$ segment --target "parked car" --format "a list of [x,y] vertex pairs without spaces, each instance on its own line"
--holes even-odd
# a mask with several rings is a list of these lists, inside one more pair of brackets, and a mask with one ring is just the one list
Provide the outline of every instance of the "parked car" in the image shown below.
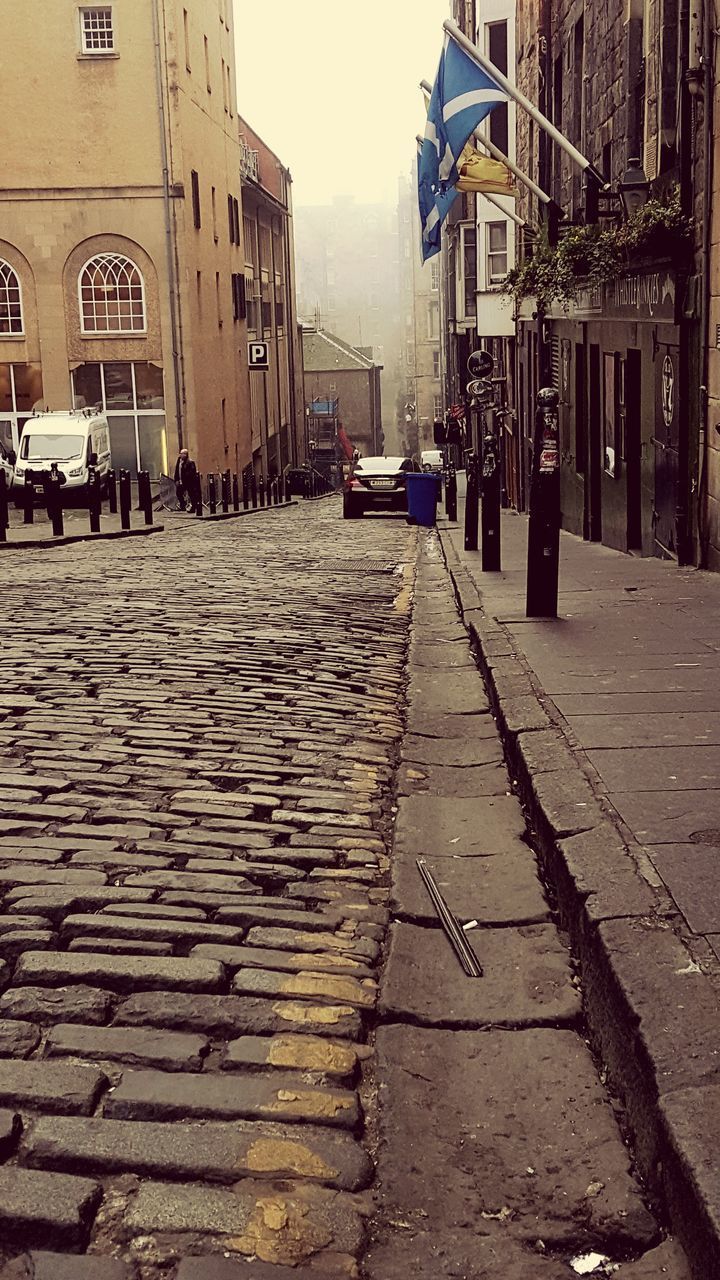
[[14,474],[15,496],[17,501],[29,475],[37,492],[43,492],[44,476],[55,462],[64,477],[64,494],[86,489],[89,468],[92,458],[104,489],[111,466],[110,439],[107,418],[89,409],[38,414],[25,421],[19,445]]
[[390,510],[407,512],[406,476],[415,469],[412,459],[399,457],[372,457],[360,459],[354,463],[350,474],[345,482],[343,493],[343,515],[345,519],[358,518],[369,510]]

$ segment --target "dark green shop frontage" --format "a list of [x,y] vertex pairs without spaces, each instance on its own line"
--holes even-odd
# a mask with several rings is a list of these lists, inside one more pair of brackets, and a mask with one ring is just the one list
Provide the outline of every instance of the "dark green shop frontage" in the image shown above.
[[537,357],[543,345],[548,363],[543,374],[559,391],[562,526],[570,532],[617,549],[644,555],[676,556],[680,468],[680,333],[677,310],[677,281],[673,271],[662,269],[620,277],[592,294],[581,295],[567,313],[556,307],[539,325],[536,317],[518,320],[518,388],[526,446],[524,463],[527,476],[535,394],[542,380]]

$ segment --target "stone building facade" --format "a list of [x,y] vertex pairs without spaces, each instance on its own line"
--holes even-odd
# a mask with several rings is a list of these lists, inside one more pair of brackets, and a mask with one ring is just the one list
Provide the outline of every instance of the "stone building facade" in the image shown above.
[[[381,401],[381,381],[382,367],[372,358],[371,349],[355,348],[330,332],[304,326],[302,331],[305,405],[309,418],[314,416],[314,407],[335,405],[333,416],[343,428],[352,446],[358,449],[362,456],[372,456],[384,453]],[[338,441],[337,456],[342,458],[342,451]],[[312,457],[312,442],[309,450]]]
[[260,339],[269,343],[269,370],[250,370],[250,393],[253,467],[258,475],[272,476],[305,460],[307,449],[303,403],[302,346],[296,311],[294,235],[292,205],[292,180],[288,169],[243,119],[239,121],[241,154],[245,308],[249,341]]
[[417,210],[417,176],[414,166],[411,177],[399,179],[398,218],[399,277],[399,310],[403,328],[403,340],[399,348],[398,379],[395,408],[397,443],[400,454],[407,456],[419,455],[422,450],[433,448],[433,421],[442,418],[444,411],[441,358],[440,319],[440,260],[437,256],[423,264],[420,255],[420,234]]
[[171,469],[178,447],[187,445],[203,470],[244,467],[251,455],[246,323],[235,304],[233,277],[244,272],[233,22],[231,0],[126,0],[96,5],[28,0],[19,8],[12,0],[0,0],[0,110],[4,123],[2,215],[0,226],[0,438],[13,445],[33,405],[58,409],[99,403],[108,413],[114,465],[158,474]]
[[[624,273],[565,308],[556,305],[543,315],[533,298],[524,301],[517,316],[517,390],[522,459],[528,480],[536,392],[541,385],[554,384],[560,395],[562,507],[564,527],[589,539],[638,554],[668,556],[687,564],[699,560],[699,448],[702,424],[702,253],[700,221],[695,219],[696,243],[671,259],[660,249],[628,262]],[[640,158],[649,183],[649,198],[663,198],[677,187],[684,214],[694,217],[704,188],[705,156],[702,102],[692,97],[688,79],[690,0],[517,0],[517,73],[519,86],[602,174],[613,196],[599,197],[599,214],[611,225],[620,219],[619,188],[631,157]],[[517,163],[557,201],[567,226],[592,217],[579,168],[522,112],[518,112]],[[525,195],[519,208],[529,222],[543,224],[537,199]]]

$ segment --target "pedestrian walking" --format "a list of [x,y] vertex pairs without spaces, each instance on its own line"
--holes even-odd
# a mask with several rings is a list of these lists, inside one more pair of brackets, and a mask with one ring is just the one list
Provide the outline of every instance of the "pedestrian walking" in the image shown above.
[[197,468],[195,463],[189,456],[188,449],[181,449],[175,466],[174,479],[179,510],[185,511],[194,509],[197,484]]

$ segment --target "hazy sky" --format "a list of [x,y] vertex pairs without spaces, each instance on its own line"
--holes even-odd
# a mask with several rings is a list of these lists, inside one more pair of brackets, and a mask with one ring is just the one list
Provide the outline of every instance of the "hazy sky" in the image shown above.
[[352,194],[359,202],[396,201],[398,175],[410,171],[417,132],[422,133],[424,111],[419,82],[423,77],[433,81],[442,46],[442,21],[451,14],[449,0],[293,0],[256,1],[234,0],[236,40],[238,111],[292,171],[294,206],[329,202],[335,194]]

